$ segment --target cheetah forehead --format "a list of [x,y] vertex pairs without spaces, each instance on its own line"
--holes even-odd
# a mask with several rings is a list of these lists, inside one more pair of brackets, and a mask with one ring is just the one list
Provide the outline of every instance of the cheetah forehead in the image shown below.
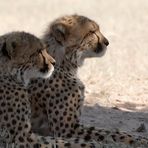
[[19,57],[22,53],[22,55],[29,55],[33,53],[39,48],[43,48],[43,45],[39,39],[33,35],[25,32],[11,32],[13,33],[9,33],[4,35],[0,37],[0,43],[2,42],[6,42],[6,45],[8,49],[11,49],[12,47],[16,50],[13,51],[15,54],[16,57],[19,53]]
[[78,35],[85,34],[86,32],[99,30],[99,25],[94,21],[84,16],[78,15],[66,15],[68,16],[64,16],[59,18],[52,23],[52,25],[57,23],[62,24],[64,24],[67,28],[69,31],[69,33]]
[[97,25],[94,21],[84,16],[78,15],[66,15],[68,16],[64,16],[62,17],[57,19],[56,21],[58,21],[62,23],[62,22],[65,23],[69,24],[70,25],[76,25],[76,24],[80,25],[84,25],[88,23],[89,24],[96,24]]

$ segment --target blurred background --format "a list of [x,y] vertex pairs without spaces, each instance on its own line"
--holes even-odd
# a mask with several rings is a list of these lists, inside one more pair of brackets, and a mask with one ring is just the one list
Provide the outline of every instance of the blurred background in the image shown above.
[[[82,118],[82,122],[89,125],[94,125],[98,127],[111,129],[118,128],[135,134],[146,135],[148,136],[148,62],[148,1],[146,0],[92,0],[19,0],[0,0],[0,35],[12,31],[20,31],[22,30],[27,31],[41,37],[49,23],[58,17],[67,14],[71,14],[75,13],[86,16],[96,21],[100,26],[101,30],[110,42],[107,53],[104,57],[86,60],[84,66],[79,71],[79,76],[86,86],[86,92],[85,105]],[[138,128],[144,124],[144,129],[139,132]]]

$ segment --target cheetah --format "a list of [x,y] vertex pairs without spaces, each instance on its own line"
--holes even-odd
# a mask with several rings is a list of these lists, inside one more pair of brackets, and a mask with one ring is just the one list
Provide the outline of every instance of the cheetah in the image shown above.
[[49,78],[54,70],[54,66],[55,60],[47,53],[44,45],[40,39],[31,34],[23,32],[13,32],[0,36],[0,120],[1,118],[0,125],[0,147],[3,147],[2,144],[5,144],[5,148],[9,146],[17,148],[52,148],[56,147],[63,148],[69,147],[74,148],[76,147],[81,148],[81,147],[90,148],[95,147],[94,141],[89,143],[81,141],[74,139],[65,140],[61,138],[45,137],[40,136],[32,132],[31,127],[31,108],[30,103],[31,101],[28,95],[27,86],[31,78]]
[[137,141],[142,144],[144,140],[142,138],[136,139],[136,137],[124,133],[110,131],[103,129],[96,129],[93,127],[86,127],[80,124],[79,122],[84,99],[84,85],[78,77],[77,74],[78,68],[83,65],[84,60],[87,58],[97,57],[101,57],[106,53],[106,48],[109,44],[109,42],[103,35],[100,31],[99,25],[94,21],[84,16],[74,15],[70,15],[61,17],[51,23],[44,35],[42,39],[45,43],[49,54],[53,56],[56,60],[55,69],[50,79],[33,79],[30,84],[28,88],[28,92],[30,96],[31,100],[32,115],[32,119],[31,119],[33,131],[42,135],[49,135],[55,137],[62,137],[66,138],[77,137],[85,139],[87,141],[94,139],[98,142],[105,141],[109,138],[115,142],[117,141],[131,145],[135,144]]

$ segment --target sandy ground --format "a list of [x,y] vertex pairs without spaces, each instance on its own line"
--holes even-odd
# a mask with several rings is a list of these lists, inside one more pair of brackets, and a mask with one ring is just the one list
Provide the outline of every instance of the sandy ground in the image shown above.
[[[75,13],[87,16],[97,21],[100,25],[102,31],[111,42],[106,55],[99,59],[90,59],[86,60],[85,65],[80,69],[79,74],[86,86],[86,94],[85,105],[82,118],[82,123],[108,129],[114,129],[118,128],[121,130],[127,131],[135,134],[148,136],[148,0],[92,0],[25,0],[0,0],[0,34],[2,34],[10,31],[23,30],[36,34],[37,36],[41,36],[50,21],[64,14],[71,14]],[[146,129],[141,132],[136,132],[138,127],[142,124],[144,124]]]

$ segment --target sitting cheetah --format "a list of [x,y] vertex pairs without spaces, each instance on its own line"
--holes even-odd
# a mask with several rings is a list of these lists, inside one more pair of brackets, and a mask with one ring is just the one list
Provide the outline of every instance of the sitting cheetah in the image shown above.
[[[63,140],[62,138],[57,139],[50,137],[42,137],[35,134],[31,131],[31,122],[30,124],[31,113],[30,98],[29,100],[27,90],[26,88],[31,78],[39,78],[37,77],[48,78],[52,74],[53,70],[53,65],[55,62],[53,58],[48,55],[43,44],[39,39],[32,35],[24,32],[13,32],[0,37],[0,120],[1,118],[0,125],[0,147],[2,148],[2,143],[11,144],[9,145],[18,148],[52,148],[57,147],[61,148],[70,147],[74,148],[78,147],[79,148],[83,147],[88,148],[95,147],[95,144],[90,142],[90,143],[79,141],[76,139]],[[6,144],[4,147],[6,148]]]
[[84,127],[79,124],[79,120],[84,99],[84,85],[77,76],[77,72],[78,68],[82,65],[85,58],[98,57],[103,56],[109,43],[107,39],[101,33],[98,25],[93,21],[83,16],[72,15],[62,17],[56,20],[51,24],[43,37],[43,41],[45,42],[49,52],[56,60],[55,70],[50,78],[51,79],[36,79],[32,80],[28,88],[28,91],[31,97],[32,113],[32,125],[34,132],[39,133],[43,135],[50,135],[56,137],[64,137],[68,138],[75,137],[83,138],[87,141],[94,139],[99,142],[101,141],[105,141],[109,138],[115,141],[127,143],[131,145],[137,142],[135,138],[125,133],[113,132],[101,129],[97,129]]

